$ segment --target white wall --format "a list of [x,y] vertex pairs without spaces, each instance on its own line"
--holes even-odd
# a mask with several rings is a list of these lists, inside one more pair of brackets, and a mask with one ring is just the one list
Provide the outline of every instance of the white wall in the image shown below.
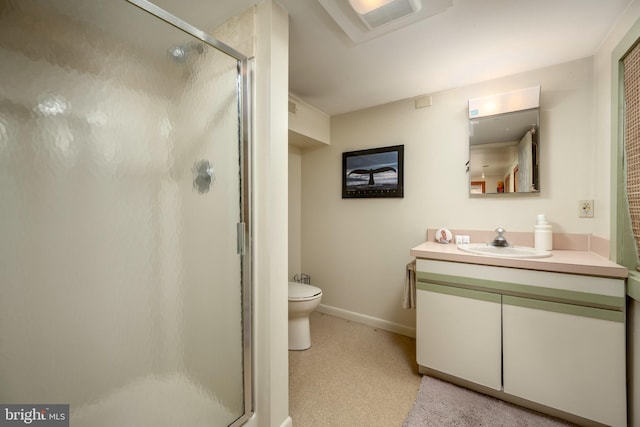
[[302,172],[302,149],[289,145],[288,168],[288,193],[289,197],[288,206],[288,242],[289,240],[288,249],[289,253],[288,258],[289,262],[288,271],[288,279],[291,280],[297,274],[303,273],[301,270],[301,261],[302,249],[301,244],[302,240],[301,229],[301,220]]
[[[533,231],[536,214],[545,213],[552,223],[555,231],[569,233],[592,233],[595,219],[577,218],[577,200],[594,198],[595,135],[593,57],[434,94],[432,107],[415,110],[413,98],[331,118],[331,146],[303,152],[302,161],[302,269],[313,276],[314,284],[322,288],[324,305],[379,319],[400,330],[415,327],[415,313],[401,308],[401,297],[410,248],[424,241],[426,228],[441,227],[490,230],[500,226],[512,231]],[[465,163],[468,157],[467,99],[541,85],[541,194],[500,198],[469,198]],[[401,199],[341,199],[341,152],[396,144],[405,144],[405,196]]]
[[329,144],[330,138],[330,116],[296,97],[290,93],[289,98],[290,104],[293,104],[295,108],[289,114],[288,126],[289,130],[289,144],[301,147],[320,143]]
[[255,72],[255,86],[254,176],[253,180],[254,192],[253,202],[254,214],[254,322],[255,338],[254,342],[256,399],[255,406],[256,413],[247,425],[266,426],[291,425],[291,420],[288,416],[288,305],[287,269],[288,221],[287,202],[288,144],[287,140],[288,92],[288,16],[285,10],[275,2],[268,0],[258,3]]

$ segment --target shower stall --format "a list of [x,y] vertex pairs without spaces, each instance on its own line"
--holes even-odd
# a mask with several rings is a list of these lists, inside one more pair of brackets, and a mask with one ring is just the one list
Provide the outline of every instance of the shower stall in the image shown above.
[[68,404],[72,426],[222,426],[243,424],[252,412],[249,130],[249,61],[240,53],[144,0],[89,1],[77,0],[0,0],[0,277],[0,404]]

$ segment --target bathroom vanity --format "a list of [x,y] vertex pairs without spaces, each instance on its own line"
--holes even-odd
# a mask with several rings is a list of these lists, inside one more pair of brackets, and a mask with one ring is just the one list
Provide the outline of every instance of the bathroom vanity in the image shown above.
[[615,426],[626,426],[625,311],[625,281],[627,270],[603,257],[588,251],[554,250],[552,257],[537,259],[509,259],[470,254],[459,250],[453,245],[426,242],[410,251],[416,257],[417,343],[417,361],[422,373],[437,376],[496,397],[584,424],[590,421]]

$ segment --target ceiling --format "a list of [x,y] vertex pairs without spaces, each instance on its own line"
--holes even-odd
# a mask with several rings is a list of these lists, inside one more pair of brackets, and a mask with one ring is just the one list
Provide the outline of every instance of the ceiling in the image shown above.
[[[432,93],[590,56],[596,52],[611,29],[633,0],[450,0],[451,6],[443,11],[402,28],[360,43],[353,42],[331,17],[318,0],[275,0],[290,12],[290,29],[289,88],[291,93],[330,115],[340,114],[419,95]],[[214,28],[227,18],[241,12],[259,1],[249,0],[155,0],[156,4],[195,26],[206,30]]]

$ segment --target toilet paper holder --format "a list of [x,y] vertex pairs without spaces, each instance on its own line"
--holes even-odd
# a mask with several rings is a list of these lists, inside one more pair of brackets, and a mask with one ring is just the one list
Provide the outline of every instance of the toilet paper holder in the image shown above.
[[303,273],[299,273],[301,274],[297,274],[293,277],[293,281],[295,282],[307,284],[311,284],[311,279],[310,275]]

